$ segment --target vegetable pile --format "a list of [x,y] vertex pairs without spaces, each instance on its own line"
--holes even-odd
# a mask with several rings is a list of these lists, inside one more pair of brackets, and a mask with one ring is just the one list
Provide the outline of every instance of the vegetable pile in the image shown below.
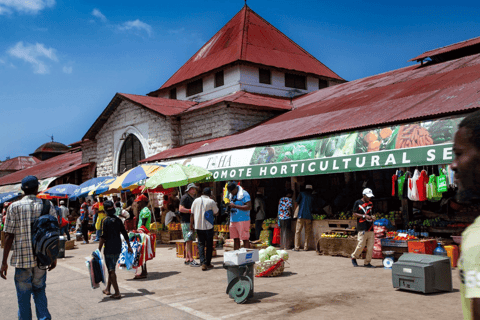
[[260,262],[273,261],[273,262],[278,261],[282,259],[285,261],[287,261],[289,257],[288,252],[284,250],[276,250],[274,246],[270,246],[265,249],[261,249],[259,252],[259,256]]

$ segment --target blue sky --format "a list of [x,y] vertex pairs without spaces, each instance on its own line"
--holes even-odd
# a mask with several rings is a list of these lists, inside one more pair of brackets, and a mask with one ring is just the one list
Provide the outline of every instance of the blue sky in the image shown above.
[[[56,141],[68,144],[80,140],[117,92],[137,94],[145,94],[158,88],[211,37],[242,8],[244,1],[120,1],[0,0],[0,120],[0,159],[30,154],[53,134]],[[421,3],[412,1],[392,2],[388,4],[384,1],[323,1],[283,0],[271,1],[249,0],[247,5],[342,77],[349,81],[409,65],[408,60],[428,50],[480,36],[480,6],[473,1],[430,1]]]

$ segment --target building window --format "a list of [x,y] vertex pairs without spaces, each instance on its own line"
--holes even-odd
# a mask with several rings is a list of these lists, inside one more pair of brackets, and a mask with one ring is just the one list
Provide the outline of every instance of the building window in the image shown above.
[[202,79],[197,79],[199,80],[196,80],[187,84],[186,96],[189,96],[197,94],[203,92],[203,83]]
[[214,87],[219,87],[224,85],[224,72],[223,70],[216,73],[215,74],[215,80]]
[[174,88],[170,90],[169,93],[169,99],[177,99],[177,93],[176,88]]
[[328,81],[323,79],[319,79],[319,89],[322,89],[328,87]]
[[121,149],[120,153],[118,169],[118,174],[121,174],[130,169],[138,166],[140,160],[142,160],[146,157],[141,143],[137,137],[133,134],[129,134],[125,140]]
[[265,84],[271,84],[271,71],[267,69],[259,69],[259,82]]
[[286,73],[285,76],[285,87],[295,88],[300,89],[306,90],[306,77],[304,76],[293,74]]

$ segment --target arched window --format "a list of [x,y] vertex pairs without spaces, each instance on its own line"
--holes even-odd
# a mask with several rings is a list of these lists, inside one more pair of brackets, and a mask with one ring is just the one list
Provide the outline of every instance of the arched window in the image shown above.
[[125,140],[120,152],[118,171],[118,174],[121,174],[126,171],[137,166],[139,161],[145,159],[145,154],[141,143],[137,137],[133,134],[129,134]]

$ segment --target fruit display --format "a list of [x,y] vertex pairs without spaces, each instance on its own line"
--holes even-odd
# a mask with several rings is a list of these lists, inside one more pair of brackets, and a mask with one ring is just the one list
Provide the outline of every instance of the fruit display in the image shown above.
[[345,234],[339,233],[333,233],[329,234],[327,233],[323,233],[321,236],[321,238],[349,238],[349,236]]
[[312,214],[313,220],[323,220],[327,218],[327,216],[325,215]]
[[453,221],[448,221],[442,220],[439,218],[434,218],[436,219],[432,219],[418,220],[410,221],[408,224],[409,227],[426,227],[447,228],[465,228],[469,226],[471,224],[465,223],[460,223]]
[[401,211],[391,211],[387,213],[375,213],[375,216],[377,220],[379,219],[383,219],[383,218],[393,221],[402,219]]
[[228,233],[229,231],[229,225],[227,224],[224,224],[220,225],[214,225],[214,232],[219,232]]
[[339,220],[354,220],[356,219],[351,212],[347,211],[348,212],[341,212],[338,217]]
[[405,235],[401,236],[397,235],[398,236],[393,237],[393,240],[398,240],[396,241],[400,240],[403,241],[410,240],[414,240],[418,239],[418,238],[412,235]]
[[181,224],[179,223],[173,223],[173,222],[168,225],[168,229],[169,231],[173,231],[182,230],[181,228]]

